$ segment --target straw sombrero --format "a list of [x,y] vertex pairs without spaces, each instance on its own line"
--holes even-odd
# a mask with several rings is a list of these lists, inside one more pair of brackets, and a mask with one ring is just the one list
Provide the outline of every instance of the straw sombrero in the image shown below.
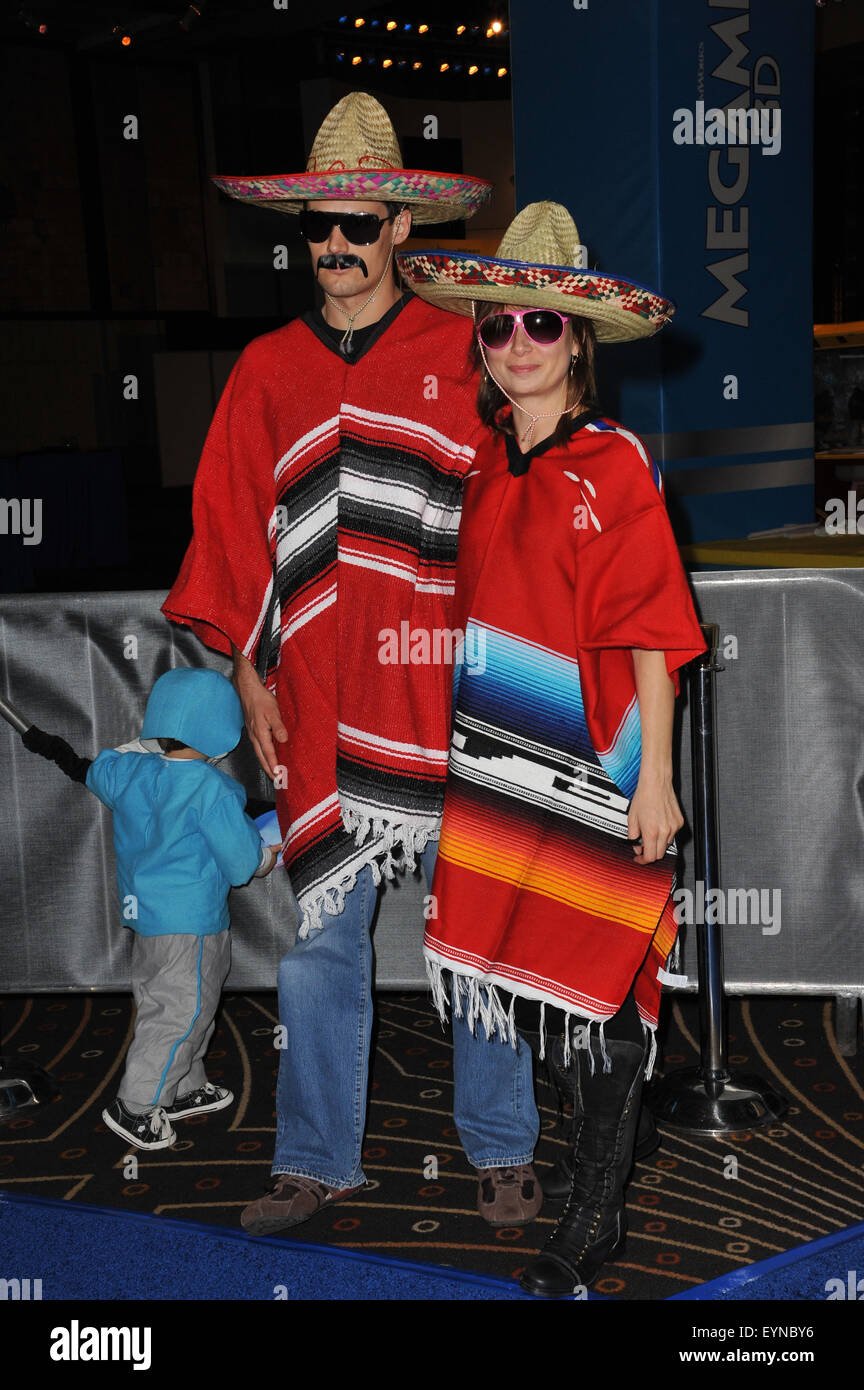
[[586,252],[570,214],[562,205],[548,201],[529,204],[516,216],[504,236],[495,257],[484,257],[468,252],[429,250],[397,253],[397,263],[404,280],[418,296],[448,310],[471,316],[473,300],[553,309],[592,320],[598,340],[620,342],[651,336],[670,320],[676,306],[652,290],[629,280],[585,268]]
[[493,186],[487,181],[459,174],[404,169],[400,148],[390,119],[380,103],[366,92],[352,92],[338,102],[326,117],[315,138],[305,172],[271,176],[214,176],[213,181],[231,197],[288,214],[301,212],[305,200],[373,201],[396,202],[408,206],[416,223],[442,222],[471,216],[488,197]]

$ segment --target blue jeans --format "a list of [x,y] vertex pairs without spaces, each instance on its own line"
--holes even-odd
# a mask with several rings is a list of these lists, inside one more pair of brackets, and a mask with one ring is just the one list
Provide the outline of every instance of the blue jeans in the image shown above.
[[[278,1062],[276,1143],[272,1172],[307,1176],[342,1190],[365,1182],[361,1164],[372,1017],[372,951],[370,930],[379,894],[367,866],[346,898],[342,914],[327,918],[327,927],[298,942],[281,960],[278,975],[279,1016],[288,1036]],[[462,1019],[453,1019],[454,1119],[468,1159],[476,1168],[530,1164],[540,1128],[534,1098],[530,1049],[521,1041],[517,1050],[495,1038],[487,1040],[481,1026],[475,1038]],[[437,844],[430,844],[421,856],[427,883],[431,883]]]

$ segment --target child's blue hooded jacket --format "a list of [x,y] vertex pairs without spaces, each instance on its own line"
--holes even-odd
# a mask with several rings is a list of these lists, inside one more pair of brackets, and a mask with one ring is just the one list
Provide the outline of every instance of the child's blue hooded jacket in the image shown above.
[[[246,791],[231,777],[202,760],[171,758],[155,754],[104,750],[93,762],[85,780],[90,790],[113,811],[119,890],[125,924],[148,937],[173,933],[200,935],[215,934],[229,927],[228,888],[247,882],[262,862],[262,843],[255,825],[245,813]],[[217,672],[179,668],[161,677],[151,692],[141,737],[173,738],[209,756],[220,756],[237,745],[243,722],[239,701],[231,684]]]

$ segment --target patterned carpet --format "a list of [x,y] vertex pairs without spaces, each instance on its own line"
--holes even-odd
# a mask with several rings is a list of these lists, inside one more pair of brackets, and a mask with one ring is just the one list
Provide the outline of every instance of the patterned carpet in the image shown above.
[[[715,1141],[663,1130],[663,1147],[635,1169],[628,1193],[629,1238],[625,1255],[605,1270],[595,1291],[619,1299],[659,1299],[864,1219],[864,1052],[848,1060],[837,1052],[829,1000],[764,998],[730,1002],[731,1065],[760,1073],[789,1098],[792,1107],[783,1122],[753,1133]],[[101,1121],[101,1107],[114,1095],[131,1029],[131,998],[124,995],[14,997],[2,1001],[2,1052],[35,1060],[53,1073],[63,1093],[51,1106],[23,1113],[0,1131],[0,1189],[235,1227],[242,1207],[267,1186],[274,1128],[275,994],[227,995],[210,1055],[209,1076],[232,1088],[236,1104],[227,1111],[177,1122],[179,1140],[172,1149],[129,1159],[121,1141]],[[370,1188],[289,1233],[292,1238],[467,1269],[503,1278],[515,1277],[549,1232],[556,1212],[545,1210],[534,1225],[494,1230],[476,1212],[476,1179],[462,1152],[452,1120],[452,1049],[425,995],[380,996],[364,1163]],[[659,1072],[697,1061],[695,999],[666,1004]],[[564,1149],[554,1097],[543,1080],[537,1080],[543,1130],[536,1157],[541,1173]]]

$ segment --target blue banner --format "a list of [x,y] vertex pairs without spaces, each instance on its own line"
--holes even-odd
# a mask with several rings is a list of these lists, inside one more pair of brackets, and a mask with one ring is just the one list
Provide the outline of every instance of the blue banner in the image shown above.
[[571,210],[588,251],[589,264],[658,289],[678,304],[674,322],[650,343],[604,347],[598,352],[601,398],[608,411],[647,437],[666,474],[672,516],[682,542],[737,537],[760,529],[813,519],[812,407],[813,385],[811,263],[813,0],[745,0],[733,5],[711,0],[559,0],[555,4],[510,0],[517,207],[542,199],[558,200]]

